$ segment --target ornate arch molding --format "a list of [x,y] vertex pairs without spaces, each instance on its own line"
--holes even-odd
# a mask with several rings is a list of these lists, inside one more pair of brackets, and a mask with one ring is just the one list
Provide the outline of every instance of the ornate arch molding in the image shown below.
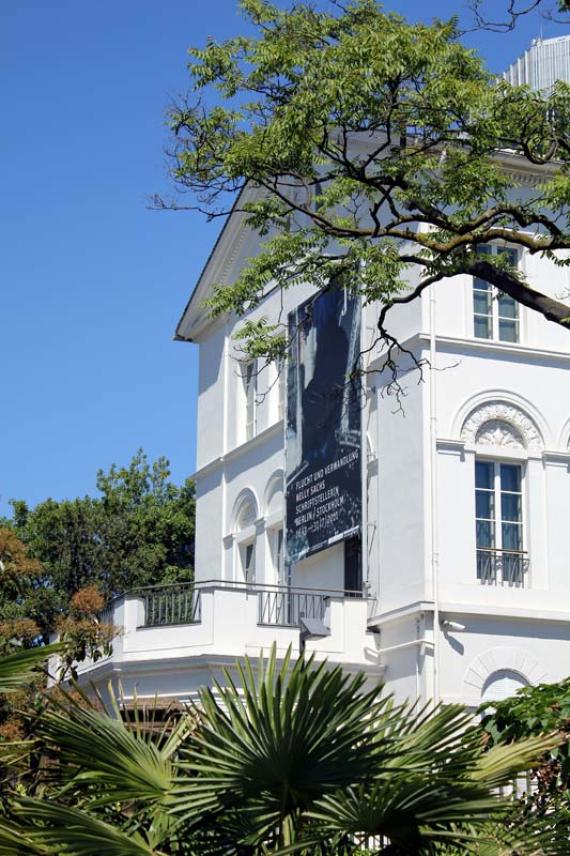
[[248,527],[253,525],[258,518],[259,514],[259,508],[256,496],[250,488],[245,488],[239,494],[233,506],[231,532],[237,533]]
[[276,510],[272,506],[277,495],[281,493],[283,498],[284,494],[284,471],[280,469],[272,474],[267,483],[264,494],[262,509],[263,516],[266,516],[270,513]]
[[548,674],[542,663],[529,651],[519,647],[495,646],[473,660],[467,669],[463,679],[462,694],[467,704],[480,704],[485,684],[494,673],[501,670],[508,670],[519,674],[524,680],[533,685],[547,680]]
[[566,452],[570,452],[570,416],[565,422],[559,435],[558,442],[558,448]]
[[538,451],[544,449],[544,442],[541,432],[533,419],[522,409],[511,402],[499,399],[495,399],[481,404],[471,411],[464,422],[461,431],[461,440],[468,444],[475,445],[499,446]]

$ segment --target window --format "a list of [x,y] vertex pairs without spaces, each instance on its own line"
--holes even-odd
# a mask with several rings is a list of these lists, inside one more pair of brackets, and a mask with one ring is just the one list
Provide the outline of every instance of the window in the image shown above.
[[250,440],[255,436],[256,430],[256,418],[257,374],[255,360],[242,364],[242,377],[245,396],[245,441]]
[[[474,334],[476,338],[491,339],[509,342],[518,342],[520,338],[519,304],[512,298],[501,292],[493,286],[485,281],[476,277],[473,282]],[[478,253],[507,255],[510,264],[516,267],[518,263],[518,252],[513,249],[494,246],[478,247]]]
[[252,543],[248,543],[241,546],[242,564],[243,575],[246,583],[251,583],[255,582],[255,544],[253,541]]
[[526,568],[526,554],[523,549],[522,469],[521,465],[487,460],[476,460],[475,468],[476,521],[477,577],[482,583],[495,584],[522,585]]
[[359,536],[355,536],[344,541],[344,590],[353,593],[360,593],[362,590],[362,553],[361,540]]
[[284,584],[285,559],[284,554],[284,533],[283,528],[276,528],[270,531],[271,537],[271,546],[272,560],[275,577],[278,584]]

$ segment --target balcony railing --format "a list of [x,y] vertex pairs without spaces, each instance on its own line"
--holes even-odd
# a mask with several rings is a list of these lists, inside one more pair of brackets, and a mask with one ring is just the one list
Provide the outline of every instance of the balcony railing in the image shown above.
[[528,553],[523,551],[512,551],[487,549],[479,548],[477,552],[477,576],[482,584],[493,585],[504,585],[514,587],[523,587],[529,564]]
[[148,627],[171,625],[199,624],[201,620],[201,591],[193,586],[176,586],[160,589],[149,589],[142,592],[144,604],[144,617],[143,626]]
[[254,595],[258,600],[258,624],[263,625],[289,627],[298,627],[300,617],[317,618],[323,622],[329,599],[333,597],[350,598],[363,598],[362,592],[288,587],[253,583],[213,580],[187,584],[169,585],[145,588],[131,593],[139,596],[142,600],[143,613],[139,618],[139,627],[155,627],[173,625],[199,624],[202,619],[202,592],[214,589],[240,591],[249,597]]
[[324,594],[299,590],[289,589],[285,590],[265,591],[259,592],[259,624],[265,625],[297,627],[301,617],[312,618],[324,620],[328,596]]

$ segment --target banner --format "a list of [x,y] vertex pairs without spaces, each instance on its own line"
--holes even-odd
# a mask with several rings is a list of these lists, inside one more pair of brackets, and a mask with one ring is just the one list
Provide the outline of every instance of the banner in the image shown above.
[[345,291],[331,289],[311,298],[288,315],[289,355],[287,380],[286,449],[286,561],[293,563],[361,530],[362,511],[361,458],[361,382],[358,376],[352,377],[360,352],[360,301]]

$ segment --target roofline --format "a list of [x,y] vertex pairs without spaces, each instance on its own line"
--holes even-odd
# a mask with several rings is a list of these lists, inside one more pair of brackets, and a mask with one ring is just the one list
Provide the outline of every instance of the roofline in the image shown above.
[[247,185],[244,185],[240,190],[233,203],[231,208],[224,221],[223,225],[205,262],[188,300],[176,326],[173,340],[177,341],[193,343],[195,340],[180,333],[180,328],[196,297],[200,285],[205,277],[207,270],[223,241],[229,226],[231,219],[235,212],[236,208],[246,189]]

